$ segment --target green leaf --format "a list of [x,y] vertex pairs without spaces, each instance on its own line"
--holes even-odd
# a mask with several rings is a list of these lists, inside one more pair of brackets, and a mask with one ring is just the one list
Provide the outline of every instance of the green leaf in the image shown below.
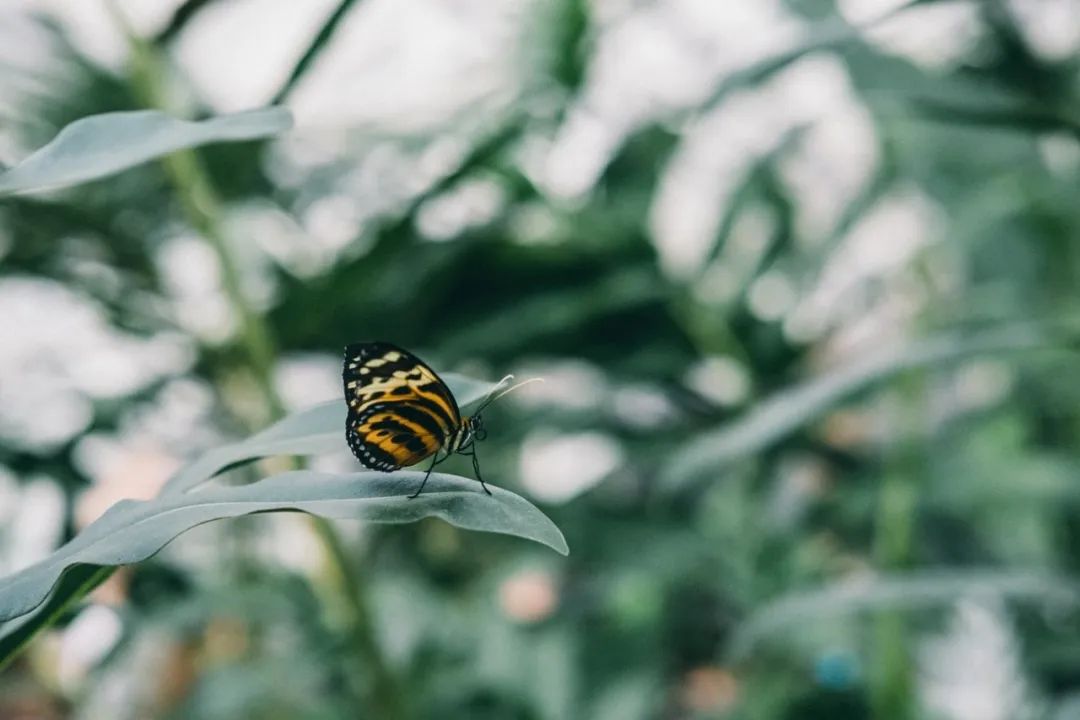
[[730,645],[729,656],[734,661],[745,659],[758,645],[769,637],[780,636],[789,641],[792,630],[819,622],[824,618],[891,609],[913,610],[953,603],[968,594],[1001,596],[1012,600],[1021,600],[1073,607],[1080,605],[1080,584],[1066,577],[1024,572],[967,571],[963,572],[941,571],[869,579],[864,582],[845,582],[832,584],[820,589],[787,595],[765,605],[741,624]]
[[1065,132],[1080,137],[1080,121],[1052,108],[1044,108],[1021,102],[1014,103],[958,101],[951,97],[911,96],[905,99],[916,111],[929,119],[949,123],[962,124],[1029,133]]
[[[112,573],[117,564],[86,560],[86,553],[101,553],[103,548],[113,548],[117,537],[126,538],[132,531],[124,525],[134,521],[133,512],[154,513],[172,507],[169,523],[136,541],[141,556],[124,562],[133,562],[148,557],[177,535],[197,524],[222,517],[276,510],[293,510],[335,517],[360,517],[376,522],[403,522],[428,516],[441,517],[460,527],[519,535],[542,542],[565,554],[569,551],[560,532],[542,513],[522,498],[497,488],[482,514],[500,509],[490,517],[476,518],[472,506],[482,497],[473,481],[433,474],[421,498],[425,502],[381,514],[372,503],[402,501],[402,497],[379,498],[369,478],[374,475],[377,481],[418,482],[419,473],[363,473],[352,477],[360,492],[345,498],[312,497],[272,486],[271,479],[232,490],[247,490],[261,506],[246,510],[232,504],[229,511],[202,508],[197,514],[192,507],[214,501],[218,491],[183,494],[227,467],[256,458],[278,454],[310,454],[342,447],[346,411],[343,400],[334,400],[294,413],[246,440],[209,451],[176,473],[157,499],[144,503],[124,501],[110,508],[107,513],[47,560],[9,578],[0,591],[0,622],[28,612],[38,605],[38,611],[6,626],[0,640],[0,669],[10,662],[39,631],[55,622],[57,618]],[[463,409],[487,396],[495,384],[451,373],[441,374]],[[464,484],[468,499],[462,502],[446,492],[439,496],[445,508],[432,507],[427,491],[436,487],[437,478]],[[304,486],[304,475],[320,476],[304,472],[284,474]],[[329,502],[342,505],[333,509],[312,509],[317,505]],[[319,493],[331,489],[304,487],[302,493]],[[55,583],[57,588],[43,605],[39,605]],[[362,510],[350,510],[362,500],[368,501]],[[175,517],[194,521],[186,526]]]
[[244,486],[208,488],[204,491],[158,498],[148,501],[121,501],[71,541],[44,560],[0,582],[0,621],[10,620],[38,608],[67,568],[79,565],[114,566],[135,563],[150,557],[177,536],[198,525],[215,520],[271,511],[298,511],[329,518],[358,519],[381,523],[405,523],[435,516],[464,529],[508,534],[540,542],[565,555],[569,551],[560,530],[530,502],[511,492],[492,486],[492,497],[482,492],[476,480],[433,472],[422,495],[412,500],[406,497],[418,488],[424,473],[415,470],[385,474],[371,471],[342,475],[306,471],[290,471]]
[[974,333],[946,335],[920,341],[899,350],[876,353],[823,376],[812,379],[791,389],[779,392],[759,403],[740,417],[710,432],[703,433],[677,449],[662,480],[670,488],[680,488],[705,475],[717,475],[731,462],[764,449],[819,417],[837,404],[863,389],[906,370],[954,361],[981,354],[1026,350],[1052,346],[1053,341],[1027,324]]
[[732,72],[723,78],[707,99],[697,109],[697,113],[705,113],[715,108],[725,101],[734,91],[759,84],[807,55],[827,50],[857,40],[861,33],[919,4],[923,4],[927,0],[913,0],[888,11],[857,27],[834,17],[811,26],[806,34],[806,40],[792,47],[751,63]]
[[65,573],[57,585],[56,589],[45,603],[40,606],[37,612],[22,617],[4,626],[4,633],[0,638],[0,670],[4,669],[40,631],[54,624],[60,617],[105,580],[113,573],[114,568],[80,565],[75,566]]
[[[289,415],[260,432],[241,441],[212,449],[182,468],[165,484],[161,494],[166,496],[185,492],[207,480],[228,467],[259,458],[276,455],[307,455],[328,452],[345,447],[344,431],[347,410],[343,399],[322,403]],[[480,400],[494,388],[494,384],[451,373],[444,373],[439,376],[446,382],[462,408]]]
[[273,136],[292,127],[292,115],[286,108],[272,107],[259,110],[215,117],[195,122],[181,120],[158,111],[141,111],[106,113],[79,119],[67,126],[48,144],[0,175],[0,196],[59,188],[108,176],[178,150],[219,142],[251,140]]
[[275,95],[272,104],[284,103],[289,95],[322,53],[328,46],[344,20],[350,13],[357,0],[341,0],[336,8],[327,18],[291,72],[287,80]]

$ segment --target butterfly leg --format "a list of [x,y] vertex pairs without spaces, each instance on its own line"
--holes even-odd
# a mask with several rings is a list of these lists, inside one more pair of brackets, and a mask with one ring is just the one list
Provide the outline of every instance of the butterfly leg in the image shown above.
[[475,446],[470,454],[476,478],[480,483],[485,493],[491,496],[492,494],[484,482],[481,475],[478,460],[476,453]]
[[432,455],[432,461],[427,470],[420,486],[414,494],[408,496],[408,499],[414,499],[420,495],[432,471],[439,461],[440,461],[438,457],[439,453],[437,452]]

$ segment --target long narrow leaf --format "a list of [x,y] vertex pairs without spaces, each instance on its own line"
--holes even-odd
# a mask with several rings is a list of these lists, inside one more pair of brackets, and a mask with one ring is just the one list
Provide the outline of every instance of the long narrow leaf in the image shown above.
[[342,0],[325,21],[306,50],[297,62],[286,81],[275,95],[272,104],[284,103],[292,91],[325,49],[343,21],[349,14],[358,0]]
[[341,475],[295,470],[243,486],[210,488],[202,492],[161,497],[148,501],[122,501],[66,545],[41,562],[0,581],[0,623],[32,611],[42,603],[64,572],[75,565],[114,566],[135,563],[150,557],[177,536],[198,525],[215,520],[271,511],[298,511],[330,518],[353,518],[382,523],[405,523],[436,516],[460,528],[513,535],[545,544],[563,554],[569,552],[561,532],[540,510],[518,495],[494,486],[489,497],[474,480],[443,474],[432,474],[422,495],[414,499],[406,497],[418,487],[424,474],[416,471],[392,473],[369,472]]
[[887,609],[915,610],[952,603],[965,594],[990,594],[1010,599],[1072,606],[1080,605],[1080,584],[1067,578],[1042,574],[1010,572],[958,572],[950,571],[868,579],[864,582],[835,584],[817,590],[790,594],[766,605],[741,624],[731,643],[729,653],[732,660],[744,659],[762,642],[768,638],[826,618]]
[[110,576],[115,568],[81,565],[75,566],[65,573],[57,585],[55,592],[33,613],[25,615],[3,626],[3,634],[0,638],[0,672],[4,669],[27,645],[39,632],[55,623],[66,612]]
[[741,417],[711,432],[704,433],[685,444],[675,452],[662,482],[673,488],[681,487],[702,476],[721,472],[730,462],[762,450],[804,426],[856,392],[905,370],[948,362],[982,354],[1033,349],[1051,345],[1050,339],[1028,325],[973,333],[948,335],[920,341],[911,346],[870,356],[789,390],[782,391],[761,402]]
[[105,177],[179,150],[219,142],[251,140],[273,136],[292,127],[292,115],[286,108],[272,107],[255,111],[219,116],[196,122],[184,121],[158,111],[143,111],[107,113],[79,119],[67,126],[48,144],[0,175],[0,196],[59,188]]
[[984,100],[980,105],[970,101],[957,101],[952,98],[941,98],[925,96],[911,96],[905,100],[916,112],[929,119],[947,123],[985,127],[1029,133],[1064,132],[1080,138],[1080,121],[1052,108],[1041,108],[1019,102],[1008,105],[998,102],[991,105]]
[[858,39],[862,33],[886,22],[917,6],[947,2],[951,0],[911,0],[856,26],[834,18],[819,23],[808,32],[806,40],[774,55],[755,61],[723,78],[707,99],[697,108],[697,112],[706,112],[716,107],[733,92],[742,88],[758,84],[797,61],[811,54],[830,49]]

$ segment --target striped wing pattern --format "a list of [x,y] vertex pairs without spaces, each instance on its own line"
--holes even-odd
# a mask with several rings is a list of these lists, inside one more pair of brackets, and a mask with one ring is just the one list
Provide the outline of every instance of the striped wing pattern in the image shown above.
[[346,434],[350,450],[366,468],[389,472],[419,462],[439,451],[462,425],[460,411],[449,389],[431,368],[407,351],[385,342],[350,344],[345,351],[343,379],[348,411]]

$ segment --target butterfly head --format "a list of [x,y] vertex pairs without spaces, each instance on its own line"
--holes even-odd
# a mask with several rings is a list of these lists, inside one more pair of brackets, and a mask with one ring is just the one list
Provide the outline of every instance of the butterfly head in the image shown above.
[[484,441],[487,437],[487,431],[483,424],[482,415],[478,413],[470,417],[468,421],[470,429],[470,436],[477,441]]
[[481,441],[485,440],[487,436],[487,432],[483,425],[482,417],[478,413],[472,416],[463,418],[462,424],[459,429],[451,439],[449,444],[450,452],[467,452],[473,445],[477,441]]

